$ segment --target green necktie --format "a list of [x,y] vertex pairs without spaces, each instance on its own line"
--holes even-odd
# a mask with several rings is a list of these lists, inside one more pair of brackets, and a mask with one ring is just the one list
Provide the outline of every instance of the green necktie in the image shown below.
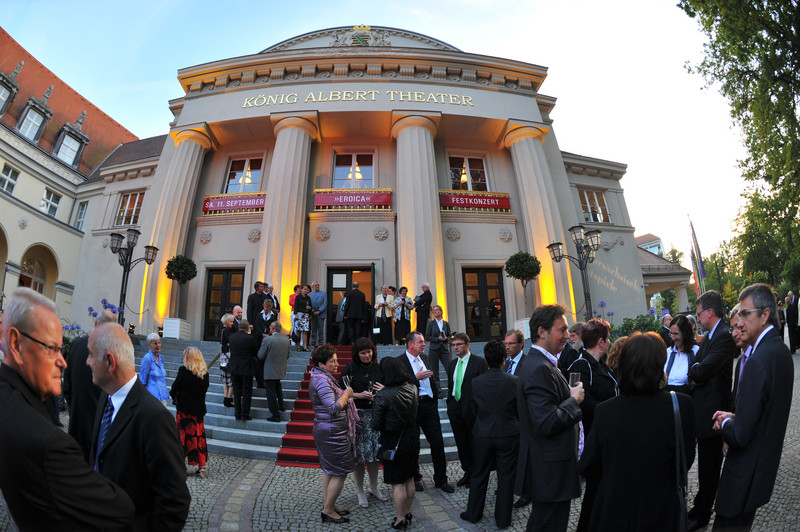
[[463,359],[459,359],[457,370],[455,383],[454,396],[457,401],[460,401],[461,395],[461,387],[463,379],[463,375],[464,367]]

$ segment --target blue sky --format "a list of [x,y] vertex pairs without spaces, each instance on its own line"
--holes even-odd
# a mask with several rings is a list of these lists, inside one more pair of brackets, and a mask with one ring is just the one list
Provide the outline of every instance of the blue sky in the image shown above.
[[396,27],[429,35],[467,52],[509,58],[548,67],[548,77],[540,92],[558,98],[552,117],[561,150],[628,164],[628,174],[621,180],[636,235],[651,232],[661,237],[665,246],[689,253],[689,215],[694,223],[704,256],[716,250],[719,241],[732,238],[731,226],[741,204],[742,183],[736,161],[745,157],[738,131],[732,126],[726,101],[713,89],[704,89],[704,80],[686,71],[685,64],[700,61],[704,41],[696,23],[675,6],[675,0],[614,0],[524,1],[454,0],[387,2],[274,2],[142,1],[136,3],[81,1],[6,0],[0,4],[0,26],[56,75],[140,138],[167,133],[171,117],[167,102],[183,94],[176,77],[179,69],[212,61],[256,53],[289,37],[324,28],[361,24]]

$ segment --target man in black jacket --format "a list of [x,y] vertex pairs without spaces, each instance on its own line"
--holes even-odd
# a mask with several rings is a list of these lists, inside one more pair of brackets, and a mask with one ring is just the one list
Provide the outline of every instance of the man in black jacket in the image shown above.
[[251,419],[250,413],[254,370],[257,361],[258,345],[256,338],[249,334],[249,324],[246,320],[242,320],[238,331],[230,336],[230,358],[228,369],[232,376],[235,414],[235,420],[247,421]]
[[721,319],[723,314],[723,303],[719,293],[713,290],[704,293],[696,300],[696,314],[701,327],[707,332],[696,355],[696,361],[688,371],[688,377],[693,386],[692,395],[695,412],[696,434],[698,442],[698,491],[695,497],[693,507],[689,512],[689,530],[696,530],[703,527],[709,522],[717,490],[723,457],[722,450],[722,438],[720,434],[712,430],[712,417],[716,411],[729,409],[732,379],[732,361],[738,352],[728,327]]
[[364,309],[366,305],[366,298],[364,293],[359,290],[359,283],[354,281],[351,286],[351,289],[345,295],[346,300],[344,312],[344,318],[349,338],[349,346],[362,336],[361,330],[364,319]]

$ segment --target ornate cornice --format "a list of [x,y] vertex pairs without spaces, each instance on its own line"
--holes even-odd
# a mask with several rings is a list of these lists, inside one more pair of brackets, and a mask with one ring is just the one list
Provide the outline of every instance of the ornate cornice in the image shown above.
[[329,47],[347,47],[355,45],[361,47],[381,47],[392,46],[391,39],[399,37],[410,39],[430,48],[452,51],[459,51],[458,49],[441,41],[436,40],[421,34],[406,31],[394,28],[382,27],[373,27],[360,25],[352,27],[340,27],[307,33],[281,42],[260,52],[266,54],[296,48],[312,40],[327,39]]

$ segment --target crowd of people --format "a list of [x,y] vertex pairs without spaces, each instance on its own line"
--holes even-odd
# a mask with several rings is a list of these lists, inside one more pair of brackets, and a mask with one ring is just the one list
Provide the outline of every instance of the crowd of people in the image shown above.
[[[720,294],[712,290],[698,297],[694,315],[663,316],[663,333],[637,332],[611,342],[611,324],[600,318],[569,326],[563,306],[538,306],[529,321],[531,347],[526,354],[524,334],[516,328],[485,344],[483,356],[471,352],[469,335],[452,331],[431,294],[423,324],[405,335],[405,354],[379,359],[377,346],[350,323],[352,362],[340,370],[336,348],[312,333],[320,285],[299,286],[292,306],[301,334],[298,351],[312,346],[309,394],[314,414],[313,433],[322,471],[321,523],[357,523],[357,515],[337,504],[348,474],[353,474],[359,505],[367,508],[370,499],[389,501],[379,486],[380,465],[394,501],[393,529],[406,529],[412,522],[414,493],[426,489],[419,469],[420,433],[430,444],[435,488],[450,494],[456,489],[448,480],[438,400],[444,398],[463,476],[455,484],[470,491],[461,519],[474,524],[484,517],[490,473],[497,472],[494,520],[499,528],[509,527],[513,509],[531,505],[527,530],[567,530],[571,501],[584,493],[577,530],[695,530],[706,527],[715,513],[713,530],[750,530],[758,508],[769,502],[778,470],[791,403],[794,374],[790,348],[783,343],[778,297],[767,284],[745,287],[726,323]],[[3,356],[0,373],[0,489],[19,529],[86,529],[181,530],[189,510],[186,461],[205,479],[208,456],[204,428],[209,372],[201,351],[189,346],[169,392],[159,334],[147,336],[148,349],[136,374],[130,337],[108,312],[98,315],[92,334],[65,349],[55,304],[34,291],[20,287],[9,299],[2,323]],[[284,407],[280,381],[285,377],[291,342],[277,318],[278,303],[268,284],[257,283],[251,324],[240,307],[222,318],[220,369],[225,403],[242,422],[249,420],[253,376],[259,374],[267,395],[271,421],[279,421]],[[413,310],[402,288],[396,298],[386,286],[375,300],[376,319],[392,319],[397,334],[397,307]],[[51,398],[62,394],[62,374],[70,411],[69,435],[54,424]],[[686,501],[686,474],[697,459],[698,489],[693,501]],[[358,282],[344,296],[353,305],[360,303]],[[387,341],[385,321],[379,321],[377,338]],[[164,406],[170,396],[177,409],[174,418]],[[446,387],[439,382],[438,364],[446,369]],[[791,293],[787,309],[797,304]]]

